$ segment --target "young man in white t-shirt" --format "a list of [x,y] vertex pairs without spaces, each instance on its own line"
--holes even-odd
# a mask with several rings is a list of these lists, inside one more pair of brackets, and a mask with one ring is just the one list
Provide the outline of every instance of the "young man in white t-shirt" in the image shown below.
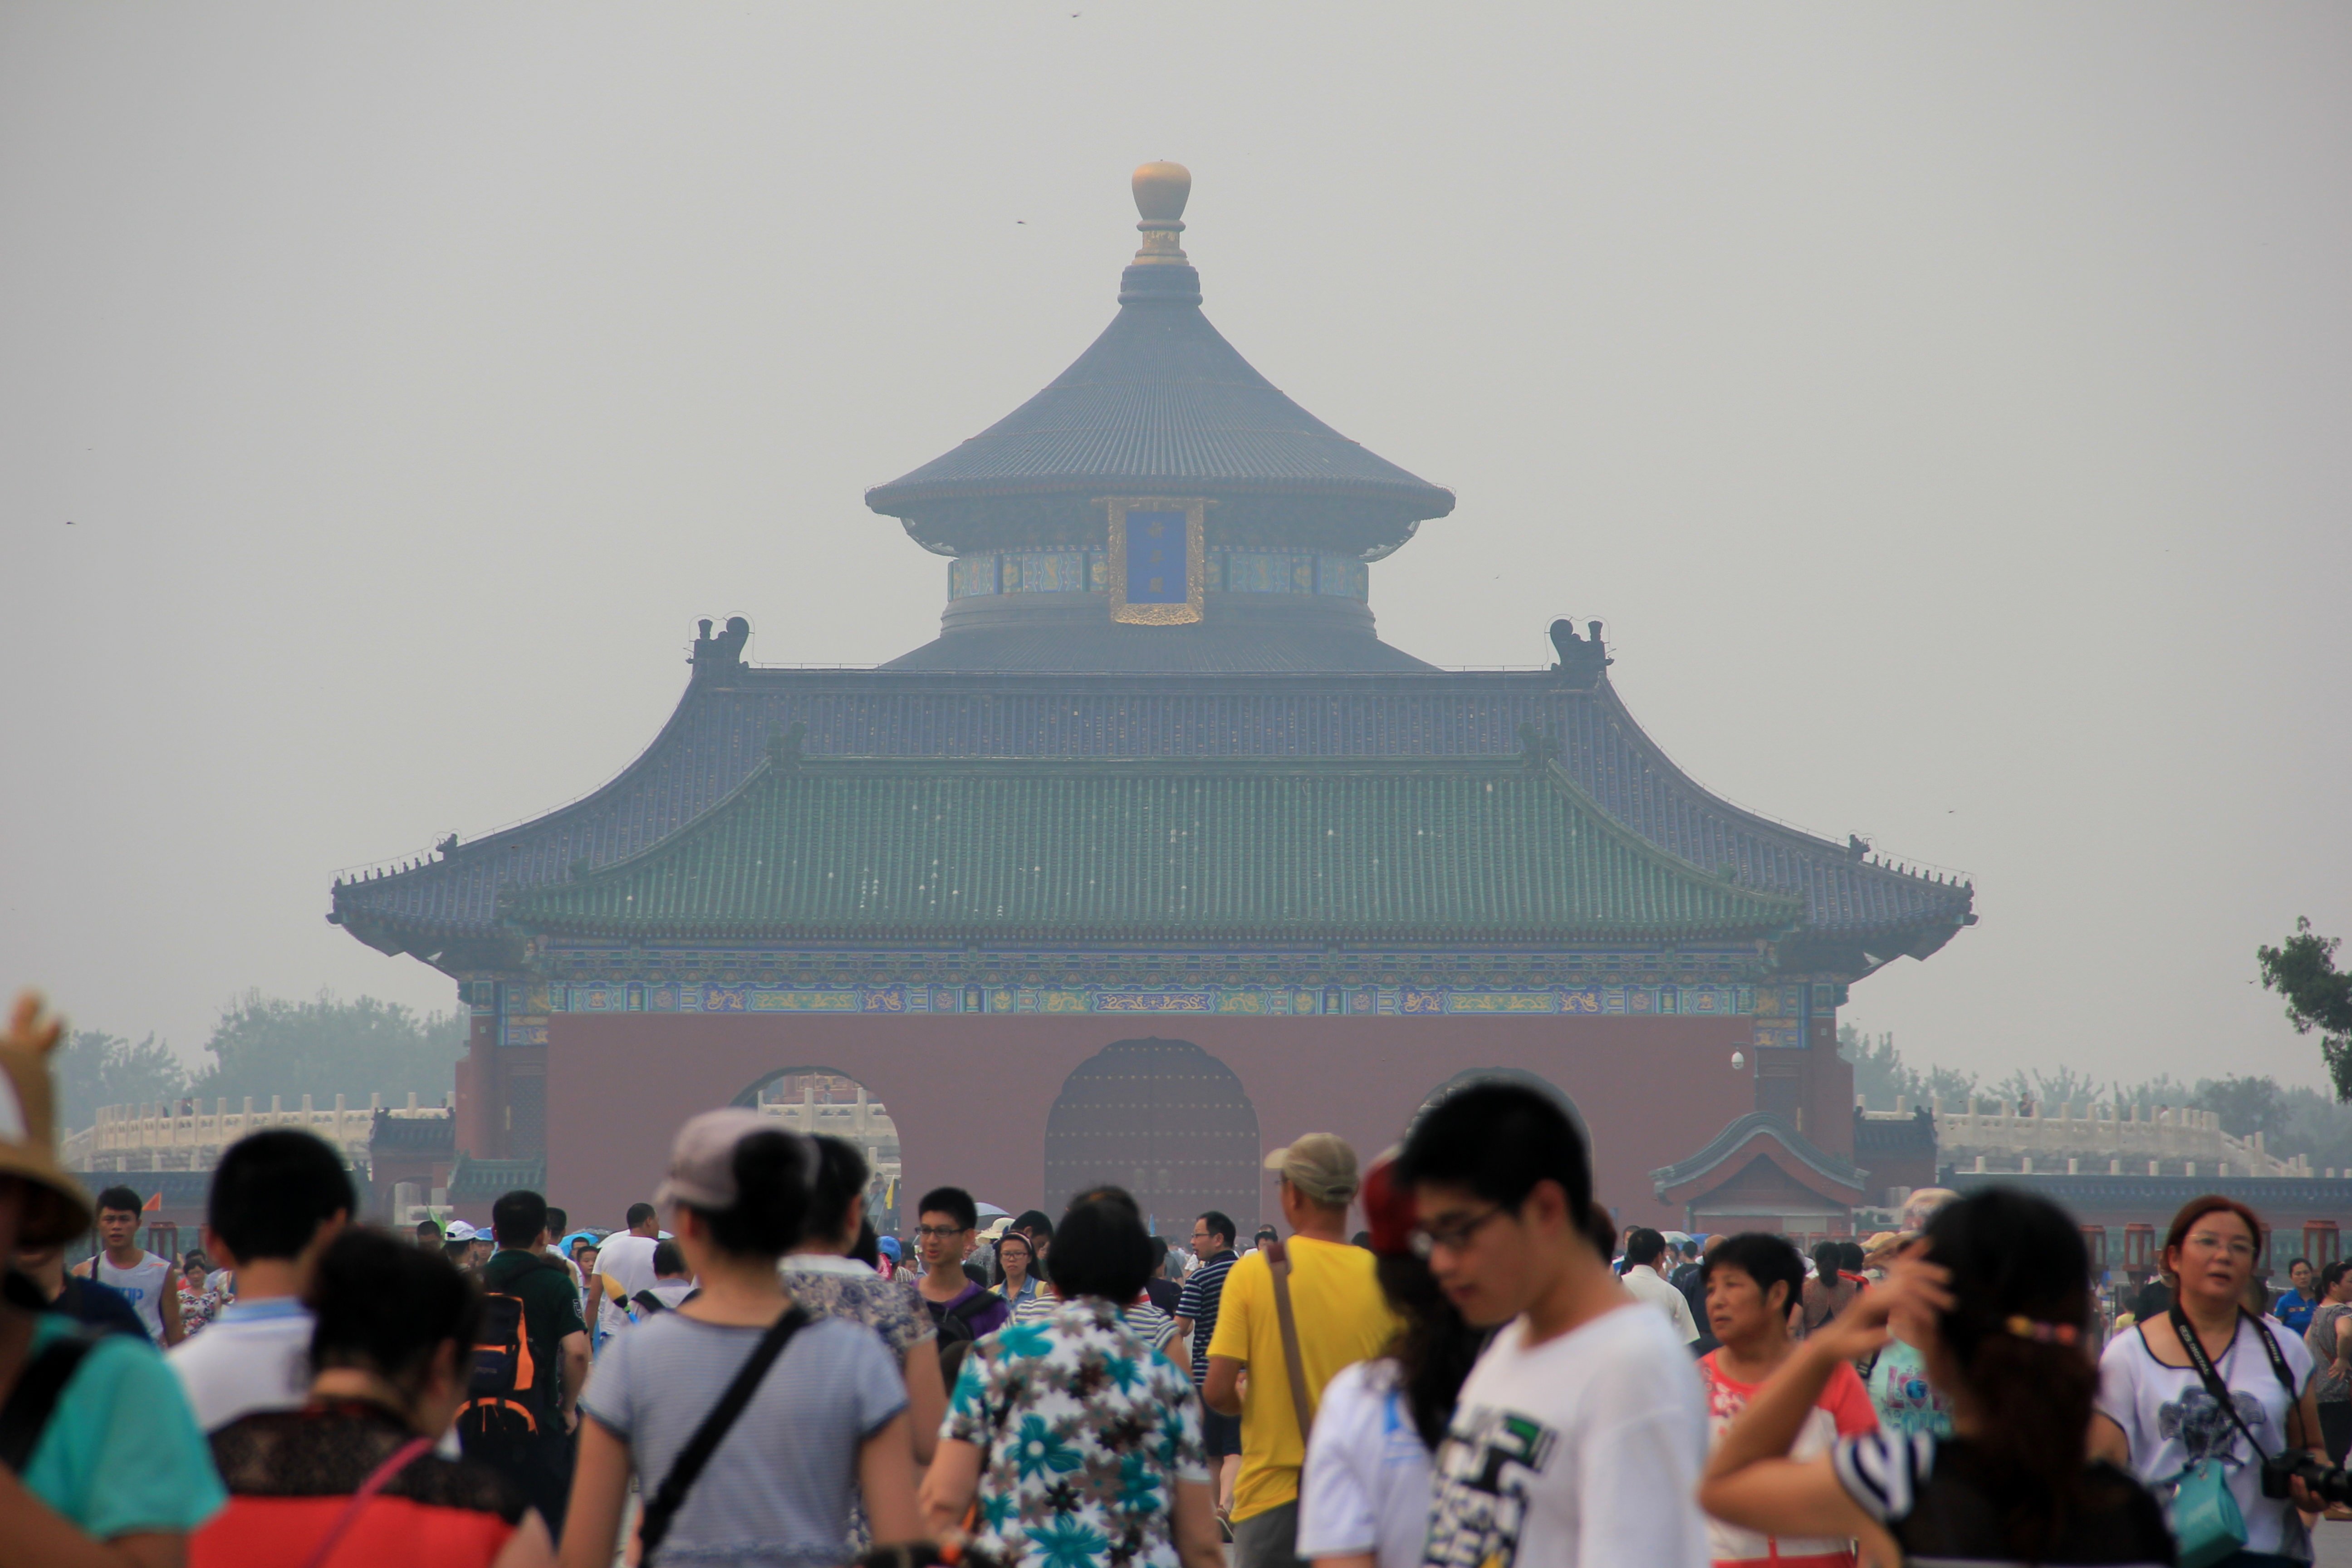
[[213,1174],[203,1236],[205,1251],[222,1268],[236,1270],[239,1292],[204,1333],[177,1345],[169,1356],[201,1429],[209,1434],[250,1413],[301,1407],[308,1401],[311,1378],[309,1358],[314,1318],[303,1302],[325,1247],[344,1226],[355,1204],[354,1188],[337,1152],[310,1132],[279,1127],[255,1132],[228,1146]]
[[632,1320],[629,1306],[640,1291],[651,1289],[656,1280],[653,1257],[659,1239],[656,1214],[651,1204],[642,1202],[632,1205],[625,1213],[626,1232],[605,1237],[598,1251],[595,1280],[599,1309],[596,1319],[598,1342],[629,1325]]
[[1399,1179],[1414,1191],[1420,1246],[1448,1298],[1471,1323],[1501,1327],[1464,1386],[1438,1455],[1424,1563],[1428,1568],[1593,1568],[1637,1563],[1646,1568],[1705,1568],[1708,1552],[1694,1492],[1707,1452],[1705,1410],[1689,1354],[1660,1313],[1629,1295],[1595,1237],[1591,1172],[1582,1137],[1555,1100],[1523,1085],[1490,1081],[1456,1091],[1422,1118],[1399,1159]]

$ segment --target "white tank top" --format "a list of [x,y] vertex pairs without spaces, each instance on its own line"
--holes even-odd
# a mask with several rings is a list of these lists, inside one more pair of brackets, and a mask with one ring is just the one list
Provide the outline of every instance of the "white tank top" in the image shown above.
[[116,1268],[101,1251],[97,1258],[93,1273],[98,1281],[125,1295],[153,1341],[160,1345],[163,1337],[163,1325],[160,1307],[161,1293],[171,1266],[169,1260],[152,1252],[142,1253],[141,1262],[128,1268]]

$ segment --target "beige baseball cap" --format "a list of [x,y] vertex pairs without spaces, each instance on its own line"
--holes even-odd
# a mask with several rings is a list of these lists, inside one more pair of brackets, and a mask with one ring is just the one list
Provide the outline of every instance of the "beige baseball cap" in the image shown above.
[[1308,1133],[1266,1155],[1263,1168],[1281,1175],[1310,1200],[1328,1205],[1345,1205],[1356,1195],[1360,1184],[1356,1153],[1345,1141],[1331,1133]]

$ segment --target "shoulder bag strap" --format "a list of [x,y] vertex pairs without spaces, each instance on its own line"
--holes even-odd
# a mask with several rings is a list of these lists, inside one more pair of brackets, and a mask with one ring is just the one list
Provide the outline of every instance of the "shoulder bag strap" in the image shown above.
[[763,1377],[797,1331],[811,1321],[808,1313],[795,1303],[770,1328],[681,1452],[652,1498],[644,1506],[640,1523],[641,1560],[649,1563],[689,1491],[719,1446],[751,1401]]
[[[2243,1435],[2258,1458],[2268,1458],[2267,1453],[2238,1412],[2232,1395],[2177,1300],[2168,1310],[2168,1320],[2206,1390]],[[2276,1345],[2257,1323],[2257,1331],[2281,1381],[2288,1389],[2290,1413],[2295,1409],[2295,1392]],[[2241,1317],[2248,1316],[2241,1308]]]
[[353,1492],[349,1502],[310,1556],[304,1560],[302,1568],[322,1568],[372,1500],[413,1461],[433,1448],[435,1440],[419,1436],[405,1443],[371,1471]]
[[1285,1243],[1276,1237],[1265,1249],[1271,1274],[1278,1329],[1287,1372],[1287,1380],[1303,1447],[1307,1440],[1313,1416],[1303,1364],[1290,1285],[1292,1263]]
[[947,1310],[948,1313],[969,1326],[975,1323],[976,1318],[1004,1299],[992,1290],[984,1289]]
[[0,1462],[11,1474],[20,1474],[30,1458],[65,1387],[100,1336],[85,1329],[52,1342],[26,1363],[0,1411]]

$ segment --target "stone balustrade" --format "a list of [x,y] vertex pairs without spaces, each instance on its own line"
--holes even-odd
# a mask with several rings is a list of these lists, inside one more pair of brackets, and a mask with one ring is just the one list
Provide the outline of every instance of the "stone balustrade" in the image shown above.
[[2241,1140],[2223,1131],[2217,1115],[2185,1106],[2157,1110],[2081,1101],[2036,1107],[2030,1116],[2010,1103],[1990,1110],[1950,1110],[1938,1099],[1930,1105],[1937,1125],[1938,1162],[1960,1169],[2110,1173],[2277,1177],[2315,1175],[2307,1157],[2283,1158],[2268,1152],[2263,1134]]
[[[311,1095],[301,1096],[299,1107],[287,1106],[282,1096],[272,1096],[267,1108],[257,1108],[254,1097],[244,1098],[241,1110],[232,1110],[228,1100],[217,1098],[209,1112],[189,1100],[167,1104],[100,1106],[94,1126],[68,1133],[59,1151],[68,1168],[85,1172],[212,1169],[224,1148],[252,1131],[273,1127],[295,1127],[310,1131],[341,1150],[357,1166],[366,1163],[376,1112],[384,1106],[379,1092],[363,1106],[352,1106],[346,1095],[337,1095],[331,1107],[316,1106]],[[446,1103],[422,1105],[412,1092],[405,1107],[392,1110],[393,1116],[435,1116],[446,1113]]]

